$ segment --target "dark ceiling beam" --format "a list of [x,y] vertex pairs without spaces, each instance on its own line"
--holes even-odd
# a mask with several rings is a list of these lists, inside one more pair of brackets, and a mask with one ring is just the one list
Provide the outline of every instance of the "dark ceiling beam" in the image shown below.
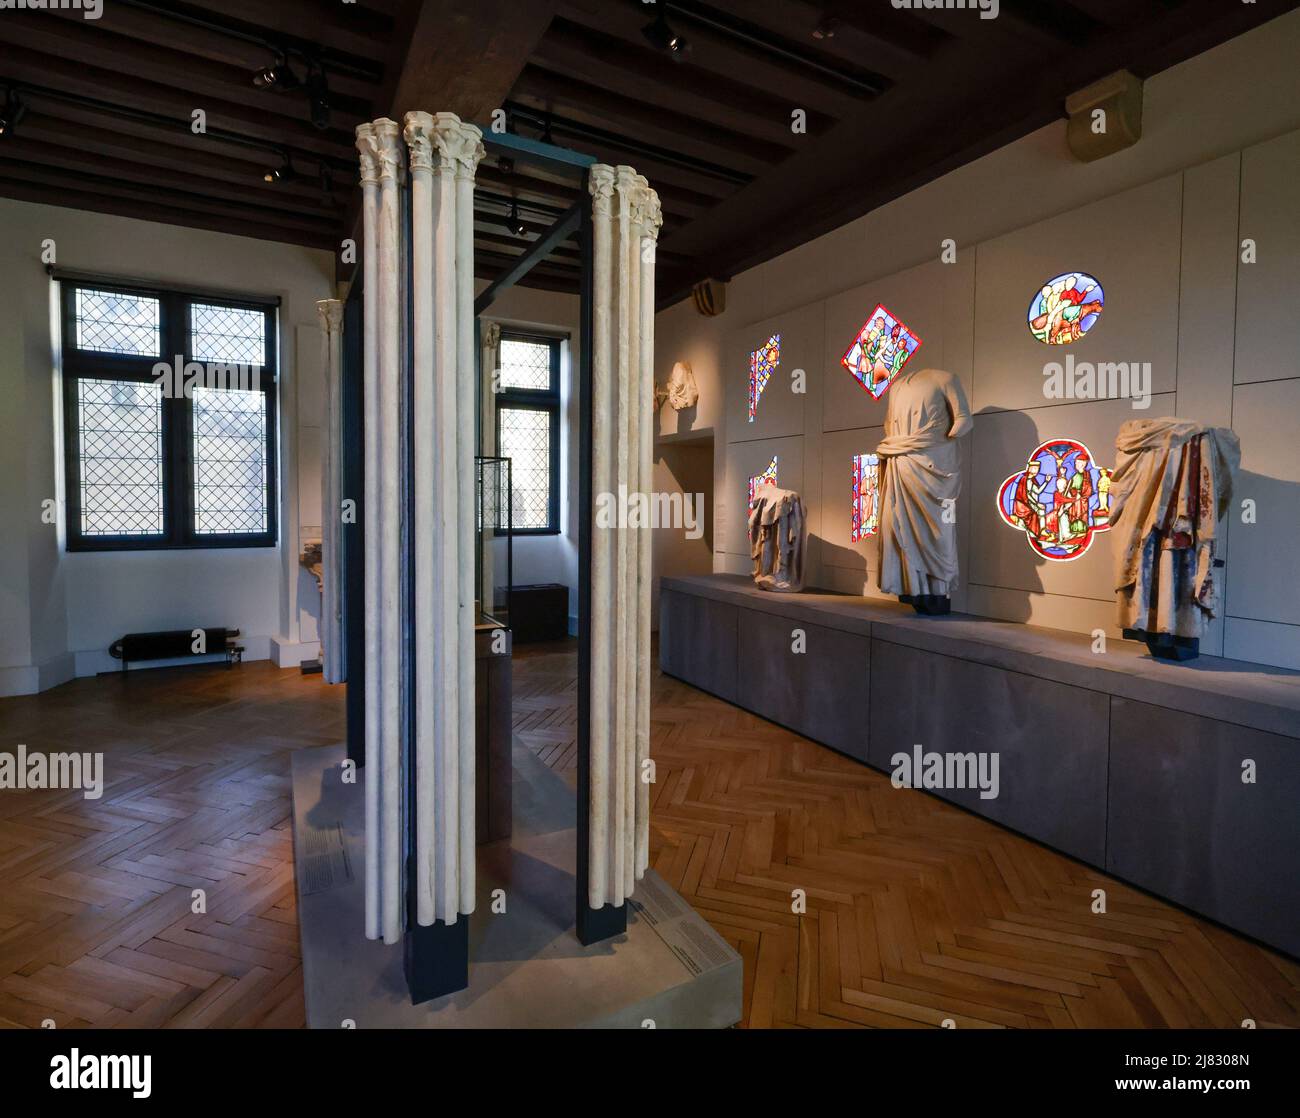
[[[662,53],[558,17],[535,51],[524,77],[536,69],[563,76],[609,91],[610,96],[639,103],[647,113],[659,108],[720,129],[724,148],[735,152],[737,169],[757,171],[797,146],[791,130],[791,106],[788,98],[732,77],[714,76],[707,80],[679,81],[675,66],[666,66]],[[809,114],[815,128],[831,121],[831,117],[815,112]],[[739,136],[739,147],[731,138]]]
[[[102,120],[94,119],[91,128],[81,122],[57,118],[43,111],[28,113],[14,139],[32,139],[51,146],[111,159],[121,159],[142,165],[174,170],[189,175],[251,188],[265,187],[262,177],[266,169],[279,161],[270,153],[260,153],[232,145],[229,150],[193,149],[160,142],[157,133],[138,135],[115,129],[119,123],[109,118]],[[319,195],[317,165],[306,163],[300,168],[305,174],[303,179],[277,184],[273,190],[287,201],[296,197],[315,200]],[[330,177],[344,192],[351,187],[351,178],[332,168]]]
[[[148,204],[159,200],[159,192],[147,185],[106,174],[66,169],[48,164],[29,163],[21,159],[6,157],[0,167],[6,175],[50,188],[45,202],[62,206],[61,193],[66,187],[76,190],[93,190],[120,199]],[[170,189],[162,196],[168,199],[167,205],[182,210],[238,221],[241,215],[253,223],[269,227],[273,225],[285,232],[326,235],[334,226],[334,215],[291,214],[245,201],[230,201],[206,195],[198,188],[187,191]]]
[[[356,56],[381,63],[387,56],[396,25],[392,18],[362,3],[321,3],[315,0],[217,0],[211,3],[182,3],[169,1],[165,3],[143,3],[138,6],[172,9],[177,12],[247,30],[251,34],[295,44],[310,44],[344,56]],[[105,16],[109,17],[118,0],[105,3]],[[135,0],[121,0],[130,5]]]
[[[173,20],[160,17],[151,10],[116,1],[105,8],[104,16],[90,27],[108,34],[174,52],[179,57],[217,63],[237,68],[249,75],[272,59],[272,54],[263,44],[238,35],[193,24],[179,24]],[[330,53],[323,51],[330,88],[350,97],[372,100],[383,76],[382,67],[365,59],[346,56],[344,66],[331,68],[328,64]],[[53,21],[83,25],[87,23],[75,9],[50,11]]]
[[[595,129],[608,129],[615,120],[624,131],[633,125],[639,140],[675,151],[705,167],[723,167],[728,174],[714,177],[735,184],[737,180],[747,180],[788,156],[797,145],[790,129],[789,111],[785,117],[785,146],[743,136],[713,122],[666,108],[658,99],[648,102],[614,93],[590,82],[530,64],[524,71],[511,96],[511,102],[530,101],[534,109],[579,122]],[[818,118],[810,127],[817,130],[832,123],[826,118]]]
[[[703,86],[719,78],[735,81],[742,74],[746,83],[783,95],[790,106],[841,118],[859,108],[865,98],[828,79],[728,35],[692,24],[685,32],[693,47],[682,62],[675,62],[665,54],[661,54],[665,82],[695,82]],[[562,0],[560,15],[594,30],[615,35],[636,47],[647,45],[642,31],[655,15],[653,9],[639,3],[620,3],[609,0]]]
[[294,244],[320,249],[332,248],[336,239],[331,233],[313,233],[287,228],[278,223],[252,220],[246,213],[243,218],[232,218],[205,211],[159,202],[156,195],[142,202],[138,197],[121,196],[96,184],[87,184],[77,177],[50,183],[34,181],[28,175],[11,176],[5,164],[0,161],[0,196],[34,203],[134,218],[144,221],[208,230],[274,242]]
[[21,133],[3,142],[5,163],[25,162],[28,166],[57,168],[81,175],[94,175],[144,187],[162,186],[172,198],[188,195],[246,206],[252,211],[263,210],[266,217],[294,224],[307,217],[328,226],[337,221],[342,207],[339,201],[328,201],[313,176],[308,181],[314,185],[310,191],[288,189],[295,183],[268,185],[258,177],[236,182],[198,172],[196,168],[185,169],[162,166],[156,160],[112,158],[82,147],[58,146],[40,141],[42,133],[25,123]]
[[465,120],[487,125],[493,110],[501,106],[554,15],[555,0],[530,0],[525,5],[509,0],[423,0],[392,100],[395,114],[413,110],[454,112]]
[[[251,70],[181,54],[168,48],[142,43],[81,20],[57,19],[51,20],[16,20],[4,28],[4,37],[13,47],[100,68],[104,71],[146,75],[151,79],[187,93],[192,107],[201,107],[213,98],[250,109],[258,114],[309,123],[309,106],[304,90],[277,93],[253,87]],[[341,118],[364,118],[370,111],[370,101],[347,95],[331,82],[329,103]]]
[[1039,0],[1000,0],[997,19],[983,19],[978,9],[915,8],[896,13],[923,21],[962,39],[979,40],[991,37],[1014,36],[1049,50],[1069,45],[1081,49],[1105,29],[1065,0],[1052,0],[1051,4]]
[[37,87],[102,101],[110,100],[123,107],[174,119],[176,131],[191,134],[190,125],[192,110],[204,109],[208,128],[214,132],[225,131],[307,152],[343,157],[352,150],[353,138],[351,133],[337,126],[327,131],[316,130],[307,120],[295,121],[213,97],[188,94],[172,86],[32,51],[10,52],[0,61],[0,83],[7,77]]

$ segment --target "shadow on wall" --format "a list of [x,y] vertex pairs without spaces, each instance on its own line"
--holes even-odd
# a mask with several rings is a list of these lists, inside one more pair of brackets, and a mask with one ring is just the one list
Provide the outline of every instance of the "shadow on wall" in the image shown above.
[[[999,610],[999,619],[1027,623],[1031,615],[1031,595],[1043,592],[1041,569],[1049,561],[1036,554],[1020,539],[1002,554],[999,569],[1006,579],[1003,585],[1004,597],[1000,600],[1008,608]],[[1041,442],[1035,423],[1022,413],[985,408],[976,415],[997,415],[1005,432],[1005,445],[1026,448],[1026,454]],[[1013,539],[1013,531],[1000,520],[996,505],[996,493],[987,494],[971,491],[971,477],[963,478],[963,492],[969,492],[971,516],[994,518],[996,531],[1008,534],[1003,540]],[[967,553],[962,556],[961,582],[968,585],[973,565],[971,551],[973,535],[966,535]],[[1007,469],[1005,476],[1025,466],[1024,461],[1017,461]]]
[[[698,402],[675,412],[677,418],[675,434],[680,435],[686,434],[694,430],[696,421],[698,417]],[[665,432],[663,419],[666,412],[672,410],[671,405],[665,400],[656,411],[656,438],[670,432]]]

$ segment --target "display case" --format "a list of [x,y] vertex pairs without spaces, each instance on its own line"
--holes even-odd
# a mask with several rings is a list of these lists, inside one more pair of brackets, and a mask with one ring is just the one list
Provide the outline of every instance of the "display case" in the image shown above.
[[509,458],[476,456],[477,487],[475,596],[479,623],[509,626],[509,606],[513,572],[511,482],[511,463]]

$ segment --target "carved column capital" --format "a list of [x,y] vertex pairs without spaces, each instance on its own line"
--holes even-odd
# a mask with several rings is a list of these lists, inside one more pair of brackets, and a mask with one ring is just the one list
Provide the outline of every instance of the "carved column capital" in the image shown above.
[[498,321],[482,321],[481,330],[482,343],[485,347],[494,349],[499,345],[501,336],[501,325]]
[[335,299],[325,299],[316,301],[316,307],[320,320],[322,330],[327,333],[341,333],[343,310],[343,304],[341,300]]
[[373,123],[377,154],[380,183],[391,180],[397,182],[402,181],[404,157],[400,126],[393,120],[386,118],[380,118]]
[[405,114],[403,136],[409,150],[410,170],[414,173],[420,171],[433,171],[434,119],[430,113],[419,111],[412,111]]
[[608,217],[611,211],[611,200],[614,192],[615,172],[612,166],[601,164],[595,164],[589,168],[588,188],[593,200],[593,213]]
[[377,185],[379,181],[379,149],[375,138],[374,127],[372,123],[362,123],[355,128],[356,146],[359,154],[360,168],[360,181],[363,186]]
[[486,154],[480,130],[474,125],[462,122],[455,113],[440,112],[433,115],[433,131],[439,154],[440,166],[443,170],[454,170],[458,179],[473,180],[478,164]]

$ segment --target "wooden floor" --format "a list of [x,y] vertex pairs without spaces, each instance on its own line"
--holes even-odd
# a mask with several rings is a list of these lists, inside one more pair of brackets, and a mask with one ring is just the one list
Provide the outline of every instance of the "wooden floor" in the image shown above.
[[[886,777],[678,682],[657,675],[652,750],[658,766],[651,839],[655,867],[738,949],[745,961],[745,1025],[935,1027],[948,1017],[959,1027],[1239,1026],[1248,1017],[1262,1027],[1300,1025],[1300,966],[920,792],[893,789]],[[253,662],[234,669],[181,669],[81,680],[36,697],[0,700],[0,749],[103,751],[107,789],[95,802],[74,791],[0,791],[0,1025],[294,1027],[304,1023],[289,832],[289,751],[343,737],[343,692],[312,677]],[[548,764],[573,776],[576,645],[520,647],[515,664],[515,733]],[[1091,891],[1107,889],[1108,915],[1091,914]],[[806,890],[807,913],[791,912],[793,889]],[[193,889],[206,890],[206,913],[192,912]]]
[[[920,791],[893,788],[888,777],[675,680],[656,674],[651,750],[657,769],[651,817],[652,865],[743,955],[745,971],[744,1024],[750,1027],[936,1027],[949,1018],[958,1028],[1240,1027],[1247,1018],[1261,1027],[1300,1025],[1300,965]],[[562,769],[572,766],[575,650],[528,649],[515,667],[516,733],[542,758]],[[1092,891],[1106,890],[1107,914],[1092,914]],[[805,890],[807,914],[792,913],[791,893]]]

